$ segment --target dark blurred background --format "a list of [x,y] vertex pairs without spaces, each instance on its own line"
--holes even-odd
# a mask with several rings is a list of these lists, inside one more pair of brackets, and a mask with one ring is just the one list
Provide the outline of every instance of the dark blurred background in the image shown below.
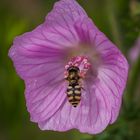
[[[100,30],[103,32],[118,46],[128,59],[130,66],[129,76],[127,85],[123,99],[123,104],[121,110],[120,115],[117,121],[112,125],[108,127],[105,131],[100,134],[93,136],[94,135],[83,134],[76,130],[73,130],[61,133],[59,132],[47,131],[43,131],[39,130],[38,126],[30,121],[29,115],[26,109],[24,93],[24,83],[17,75],[11,61],[8,56],[8,51],[10,47],[15,36],[16,36],[33,29],[44,21],[46,15],[51,9],[56,0],[1,0],[0,3],[0,140],[56,140],[112,140],[140,140],[140,59],[139,55],[140,49],[140,43],[138,47],[136,40],[140,40],[140,0],[77,0],[93,20]],[[130,50],[135,47],[137,47],[136,52],[138,53],[136,59],[131,62],[131,57],[129,57]]]

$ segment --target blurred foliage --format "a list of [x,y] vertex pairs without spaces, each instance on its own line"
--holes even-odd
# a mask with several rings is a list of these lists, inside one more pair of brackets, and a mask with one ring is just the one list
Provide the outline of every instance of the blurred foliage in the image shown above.
[[[129,140],[140,140],[140,132],[139,134],[140,126],[140,88],[140,71],[139,73],[140,65],[140,59],[136,60],[135,64],[130,65],[130,72],[128,80],[128,84],[125,91],[123,103],[120,115],[118,120],[112,125],[108,127],[105,131],[100,134],[94,136],[86,134],[82,134],[76,130],[71,130],[67,132],[62,133],[49,131],[41,131],[36,124],[29,122],[29,114],[27,113],[25,101],[23,91],[24,93],[24,84],[22,80],[18,77],[14,69],[11,61],[8,57],[8,51],[10,47],[15,36],[31,30],[42,22],[43,22],[45,16],[51,9],[53,5],[56,0],[16,0],[12,1],[7,0],[1,1],[0,8],[0,78],[1,76],[0,85],[0,140],[32,140],[30,139],[39,140],[57,140],[61,139],[66,140]],[[114,42],[118,45],[118,46],[124,53],[127,57],[128,52],[131,47],[133,47],[134,42],[137,38],[140,33],[140,1],[136,0],[77,0],[84,8],[88,14],[94,21],[97,26]]]

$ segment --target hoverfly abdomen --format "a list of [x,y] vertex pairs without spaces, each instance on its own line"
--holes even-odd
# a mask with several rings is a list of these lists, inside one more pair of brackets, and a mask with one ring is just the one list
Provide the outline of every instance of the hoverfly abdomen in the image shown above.
[[79,85],[73,86],[69,85],[67,89],[67,95],[69,102],[73,105],[71,106],[78,107],[76,106],[80,103],[81,97],[81,87]]
[[67,96],[70,103],[73,107],[78,107],[76,106],[80,103],[81,99],[81,87],[79,83],[80,76],[79,75],[79,68],[75,66],[70,66],[72,67],[69,67],[67,71],[68,71],[68,75],[66,79],[67,81],[68,79],[69,84],[67,88]]

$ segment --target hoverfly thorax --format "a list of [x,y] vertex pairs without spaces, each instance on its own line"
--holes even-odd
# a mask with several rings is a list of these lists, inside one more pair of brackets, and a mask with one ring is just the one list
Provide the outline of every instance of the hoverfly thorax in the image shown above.
[[78,67],[74,66],[70,67],[69,67],[67,71],[68,71],[68,75],[67,80],[68,80],[70,85],[76,85],[74,84],[78,83],[79,78],[80,80],[79,71],[80,71]]

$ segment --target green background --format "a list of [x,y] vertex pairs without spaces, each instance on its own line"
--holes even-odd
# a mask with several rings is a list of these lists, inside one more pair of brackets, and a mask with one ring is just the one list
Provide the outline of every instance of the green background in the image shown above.
[[[43,22],[46,15],[51,9],[56,0],[2,0],[0,3],[0,140],[113,140],[140,140],[140,61],[139,57],[133,64],[130,64],[129,76],[127,86],[123,98],[123,102],[119,118],[114,124],[109,126],[105,131],[100,134],[96,135],[83,134],[76,130],[71,130],[63,133],[50,131],[42,131],[38,128],[37,124],[30,122],[29,114],[26,109],[24,93],[24,82],[20,79],[16,73],[12,63],[8,56],[8,51],[10,47],[15,36],[19,35],[25,32],[30,31]],[[140,34],[140,0],[77,0],[93,20],[100,30],[106,34],[121,50],[128,59],[128,52],[133,46],[136,40]]]

